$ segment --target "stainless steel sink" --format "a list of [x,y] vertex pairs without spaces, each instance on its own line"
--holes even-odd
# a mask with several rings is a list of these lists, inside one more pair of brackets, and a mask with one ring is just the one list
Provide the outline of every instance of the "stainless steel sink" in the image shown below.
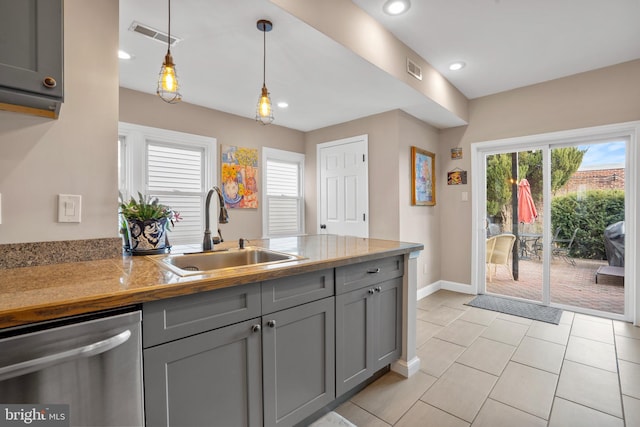
[[265,265],[303,259],[301,256],[274,251],[268,249],[256,247],[247,247],[244,249],[232,249],[221,251],[207,252],[181,255],[153,256],[152,258],[163,266],[168,268],[182,276],[201,274],[217,270],[250,266]]

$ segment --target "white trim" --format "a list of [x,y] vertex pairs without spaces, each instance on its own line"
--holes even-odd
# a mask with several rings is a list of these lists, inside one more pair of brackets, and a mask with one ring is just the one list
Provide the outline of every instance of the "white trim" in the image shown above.
[[[637,192],[640,187],[640,163],[638,149],[640,133],[640,121],[599,126],[489,141],[472,143],[470,148],[472,167],[476,172],[472,185],[472,194],[476,195],[472,201],[472,218],[476,219],[472,224],[472,289],[484,294],[484,259],[477,259],[484,251],[484,223],[486,214],[480,210],[486,199],[486,192],[484,186],[486,180],[483,162],[484,154],[490,154],[492,150],[504,151],[506,149],[530,148],[584,143],[587,137],[590,141],[607,139],[628,138],[626,157],[625,184],[625,259],[625,283],[636,286],[625,286],[625,310],[624,319],[633,321],[635,325],[640,323],[640,293],[637,289],[637,266],[640,261],[640,255],[637,238],[640,219],[638,215],[640,210]],[[612,318],[618,316],[611,314]],[[549,241],[548,235],[545,241]]]
[[266,233],[268,221],[267,190],[267,160],[272,159],[286,162],[297,163],[299,166],[299,195],[301,202],[299,224],[299,235],[303,235],[305,228],[305,201],[304,192],[305,170],[304,166],[305,162],[305,154],[296,152],[289,151],[266,147],[262,148],[262,183],[264,191],[261,192],[262,216],[262,220],[263,228],[262,232],[263,238],[276,237],[287,237],[285,236],[271,236]]
[[474,295],[478,294],[472,290],[472,285],[455,282],[440,280],[433,283],[418,289],[417,294],[417,299],[418,301],[425,298],[441,289],[455,292],[460,293]]
[[[127,192],[122,196],[126,199],[140,192],[145,194],[147,185],[146,165],[147,145],[150,142],[190,148],[199,148],[203,150],[203,175],[202,179],[203,189],[203,200],[208,190],[217,184],[217,143],[216,138],[197,135],[123,122],[118,123],[118,137],[124,136],[124,156],[125,160],[124,165],[124,182]],[[204,204],[203,202],[201,221],[202,219],[202,230],[204,230]]]
[[367,201],[364,207],[365,220],[367,233],[367,238],[369,234],[370,215],[369,208],[369,188],[368,184],[369,180],[368,174],[369,168],[368,141],[368,134],[364,134],[358,136],[350,137],[323,143],[317,144],[316,149],[316,206],[317,210],[316,221],[316,234],[326,234],[320,229],[321,219],[321,182],[320,178],[321,174],[321,160],[320,153],[322,149],[331,147],[363,141],[364,143],[365,166],[365,182],[367,186],[367,191],[366,193]]

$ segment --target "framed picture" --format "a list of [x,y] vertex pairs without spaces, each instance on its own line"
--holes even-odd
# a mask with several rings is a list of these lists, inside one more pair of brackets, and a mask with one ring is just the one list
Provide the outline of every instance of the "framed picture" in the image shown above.
[[436,203],[436,185],[435,162],[435,154],[412,146],[411,149],[411,161],[412,205],[434,206]]
[[450,185],[462,185],[467,184],[467,171],[461,170],[452,170],[447,173],[447,184]]
[[458,160],[458,159],[462,159],[462,149],[461,147],[451,148],[451,159]]

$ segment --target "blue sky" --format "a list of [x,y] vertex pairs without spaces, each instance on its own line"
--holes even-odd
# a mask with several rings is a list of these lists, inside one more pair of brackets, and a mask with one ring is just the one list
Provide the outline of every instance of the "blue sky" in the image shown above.
[[624,167],[625,157],[625,141],[615,141],[613,142],[598,144],[592,144],[578,147],[581,149],[588,148],[588,150],[585,154],[580,169],[591,169],[600,166],[615,166]]

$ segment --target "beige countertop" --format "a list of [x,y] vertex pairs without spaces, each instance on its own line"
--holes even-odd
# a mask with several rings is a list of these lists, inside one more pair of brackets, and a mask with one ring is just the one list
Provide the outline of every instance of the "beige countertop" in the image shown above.
[[[249,245],[300,255],[305,259],[269,265],[222,269],[208,274],[193,275],[182,277],[161,266],[148,256],[128,256],[99,260],[0,270],[0,328],[53,319],[72,315],[137,304],[144,302],[276,278],[373,259],[419,251],[423,249],[422,244],[329,235],[315,235],[299,237],[249,241]],[[227,242],[216,245],[216,249],[237,247],[237,242]]]

